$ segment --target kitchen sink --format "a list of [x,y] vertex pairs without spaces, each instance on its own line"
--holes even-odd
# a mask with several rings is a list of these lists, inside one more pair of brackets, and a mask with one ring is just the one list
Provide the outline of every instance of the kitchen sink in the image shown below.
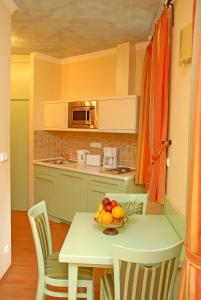
[[47,159],[43,160],[43,162],[50,163],[50,164],[63,165],[73,163],[77,162],[74,160],[69,160],[71,159],[68,160],[60,158],[58,159]]

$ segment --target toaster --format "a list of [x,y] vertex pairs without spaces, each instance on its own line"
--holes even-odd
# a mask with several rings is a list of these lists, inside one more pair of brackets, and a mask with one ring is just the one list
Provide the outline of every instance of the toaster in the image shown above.
[[86,163],[87,165],[96,166],[100,166],[102,165],[101,160],[101,155],[99,155],[87,154],[86,159]]

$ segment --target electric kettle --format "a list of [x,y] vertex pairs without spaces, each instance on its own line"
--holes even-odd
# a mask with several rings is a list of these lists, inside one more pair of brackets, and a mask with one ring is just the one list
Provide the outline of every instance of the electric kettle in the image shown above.
[[80,163],[86,163],[86,155],[90,152],[87,150],[82,149],[84,150],[79,150],[75,151],[77,152],[77,162]]

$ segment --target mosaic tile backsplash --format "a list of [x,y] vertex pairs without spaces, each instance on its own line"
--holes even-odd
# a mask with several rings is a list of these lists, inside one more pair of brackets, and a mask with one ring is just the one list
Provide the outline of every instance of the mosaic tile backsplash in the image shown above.
[[[52,158],[64,156],[67,152],[70,159],[76,159],[76,150],[81,149],[87,149],[92,154],[99,154],[103,155],[103,147],[117,147],[118,151],[118,158],[117,156],[118,165],[133,167],[135,167],[136,163],[137,134],[117,133],[86,132],[70,131],[66,132],[56,131],[34,131],[34,159]],[[99,149],[90,147],[91,142],[97,143],[101,143],[102,147]]]

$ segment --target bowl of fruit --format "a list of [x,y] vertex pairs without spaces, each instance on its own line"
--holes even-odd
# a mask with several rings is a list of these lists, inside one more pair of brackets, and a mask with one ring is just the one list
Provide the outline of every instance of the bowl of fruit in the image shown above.
[[115,200],[111,200],[108,198],[104,198],[100,204],[97,211],[96,212],[94,218],[95,222],[104,227],[103,233],[109,235],[114,235],[118,234],[118,232],[117,228],[121,228],[122,227],[128,222],[128,218],[125,214],[125,209]]

